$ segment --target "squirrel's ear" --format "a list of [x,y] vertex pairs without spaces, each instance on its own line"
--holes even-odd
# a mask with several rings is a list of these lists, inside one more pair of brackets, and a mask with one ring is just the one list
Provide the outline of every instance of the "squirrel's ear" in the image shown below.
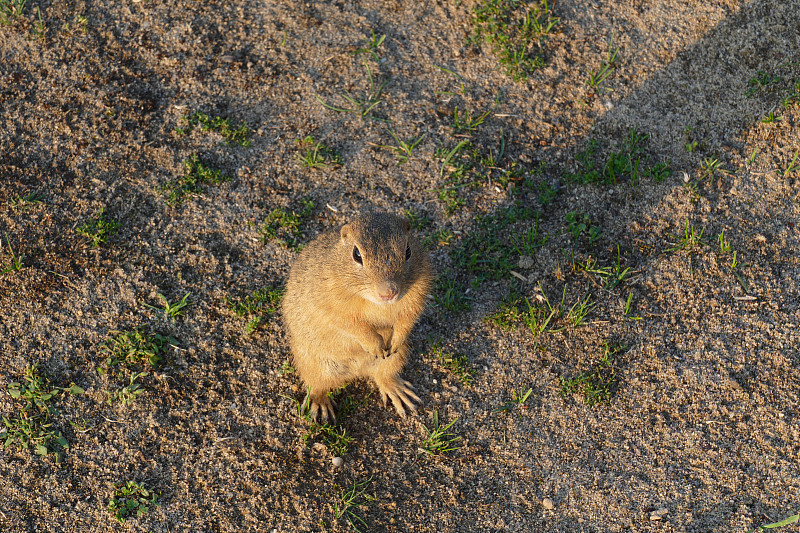
[[343,225],[340,231],[340,236],[342,241],[347,241],[351,233],[351,229],[350,224]]
[[402,228],[405,233],[406,233],[410,232],[411,228],[411,224],[409,220],[405,217],[402,217]]

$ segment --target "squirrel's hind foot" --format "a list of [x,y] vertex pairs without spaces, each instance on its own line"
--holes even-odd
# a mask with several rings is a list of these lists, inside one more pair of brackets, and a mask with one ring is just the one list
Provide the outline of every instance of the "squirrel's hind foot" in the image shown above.
[[334,412],[335,404],[331,398],[325,393],[317,394],[313,395],[309,392],[304,401],[304,405],[307,405],[311,418],[315,422],[324,424],[329,422],[334,423],[336,422],[335,411]]

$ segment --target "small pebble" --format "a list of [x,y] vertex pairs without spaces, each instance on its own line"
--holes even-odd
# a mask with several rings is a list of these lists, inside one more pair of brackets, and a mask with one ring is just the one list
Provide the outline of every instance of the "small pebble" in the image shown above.
[[542,500],[542,504],[546,509],[550,510],[554,509],[554,505],[553,501],[549,498],[545,498]]
[[333,457],[332,459],[332,463],[334,467],[338,468],[342,466],[343,464],[343,459],[340,457]]
[[668,510],[666,508],[662,508],[655,511],[651,512],[650,516],[650,520],[652,521],[656,521],[661,520],[664,516],[668,514]]

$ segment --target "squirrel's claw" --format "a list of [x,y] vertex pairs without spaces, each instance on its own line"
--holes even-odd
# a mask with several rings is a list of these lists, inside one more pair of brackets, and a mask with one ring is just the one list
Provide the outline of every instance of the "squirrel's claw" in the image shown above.
[[[335,423],[336,421],[335,413],[334,409],[335,405],[332,399],[327,394],[323,394],[310,399],[310,404],[309,411],[311,418],[314,422],[324,424],[330,422]],[[307,396],[306,403],[309,401]]]
[[421,403],[419,397],[413,392],[411,384],[404,380],[399,379],[389,386],[380,387],[380,391],[383,401],[384,406],[388,406],[388,400],[391,400],[399,416],[405,418],[406,414],[406,408],[413,413],[418,412],[415,403]]

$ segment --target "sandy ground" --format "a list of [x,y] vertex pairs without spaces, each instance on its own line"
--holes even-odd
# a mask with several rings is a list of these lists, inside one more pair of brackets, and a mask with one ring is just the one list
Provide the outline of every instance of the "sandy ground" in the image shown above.
[[[800,512],[800,236],[799,171],[785,172],[800,147],[800,104],[783,102],[800,76],[800,4],[796,1],[558,1],[554,12],[561,19],[543,46],[545,66],[520,82],[507,77],[490,45],[470,44],[476,2],[29,1],[23,15],[0,29],[0,271],[21,256],[21,268],[0,275],[0,414],[18,420],[24,403],[7,392],[34,363],[54,387],[81,386],[85,395],[57,394],[51,421],[70,443],[65,453],[40,456],[13,444],[0,453],[0,528],[4,531],[349,531],[378,531],[741,532]],[[274,240],[261,240],[258,229],[273,208],[300,209],[304,198],[316,204],[302,228],[302,242],[364,210],[411,211],[430,220],[419,233],[450,232],[449,244],[432,244],[430,253],[443,281],[468,298],[469,309],[455,311],[434,300],[413,334],[414,353],[405,373],[424,401],[419,414],[404,420],[384,407],[369,383],[354,383],[342,395],[361,403],[341,423],[352,441],[336,469],[332,450],[295,411],[303,386],[283,365],[290,357],[279,316],[267,316],[253,333],[228,304],[264,287],[281,287],[297,251]],[[491,266],[486,281],[457,261],[459,247],[480,229],[479,216],[496,216],[515,204],[539,212],[538,230],[548,241],[510,271]],[[161,363],[138,380],[144,392],[127,404],[107,400],[128,381],[103,370],[103,344],[114,331],[137,329],[174,338]],[[583,185],[568,177],[583,172],[586,149],[594,146],[596,166],[618,152],[631,127],[644,136],[645,167],[669,162],[668,177]],[[510,294],[572,305],[588,295],[593,306],[577,328],[561,317],[539,336],[521,321],[507,330],[485,321]],[[612,362],[616,380],[609,403],[588,406],[579,394],[560,395],[561,381],[597,367],[606,342],[627,346]],[[452,183],[442,155],[465,139],[481,154],[503,154],[454,190],[463,203],[450,214],[436,190]],[[183,163],[193,155],[231,178],[171,206],[162,187],[184,175]],[[159,493],[159,506],[119,526],[108,509],[116,485],[131,479]],[[215,131],[175,132],[194,111],[250,128],[249,147],[229,144]],[[316,169],[302,165],[297,140],[309,135],[339,153],[342,163]],[[434,457],[419,453],[437,412],[458,449]],[[99,248],[75,230],[102,210],[121,225]],[[370,90],[369,74],[381,97],[367,118],[322,106],[350,107],[345,94],[360,98]],[[465,356],[476,373],[465,385],[437,359],[436,348]],[[174,303],[188,293],[192,304],[174,322],[156,313],[161,293]],[[610,39],[618,50],[612,74],[595,90],[585,83],[608,56]],[[575,266],[593,259],[597,268],[631,268],[611,289],[601,275]],[[397,164],[390,130],[403,140],[423,138],[406,163]],[[493,236],[508,243],[537,225],[532,218],[513,223]],[[454,130],[454,110],[486,118],[471,131]],[[705,232],[694,250],[673,250],[691,229]],[[576,239],[567,220],[568,213],[582,213],[590,223]],[[514,166],[525,179],[510,188],[496,179]],[[529,388],[524,407],[494,412]],[[363,489],[343,515],[343,497],[356,483]],[[373,54],[361,52],[373,33],[385,37]],[[549,203],[538,200],[542,189],[556,192]],[[732,249],[720,251],[719,233]]]

